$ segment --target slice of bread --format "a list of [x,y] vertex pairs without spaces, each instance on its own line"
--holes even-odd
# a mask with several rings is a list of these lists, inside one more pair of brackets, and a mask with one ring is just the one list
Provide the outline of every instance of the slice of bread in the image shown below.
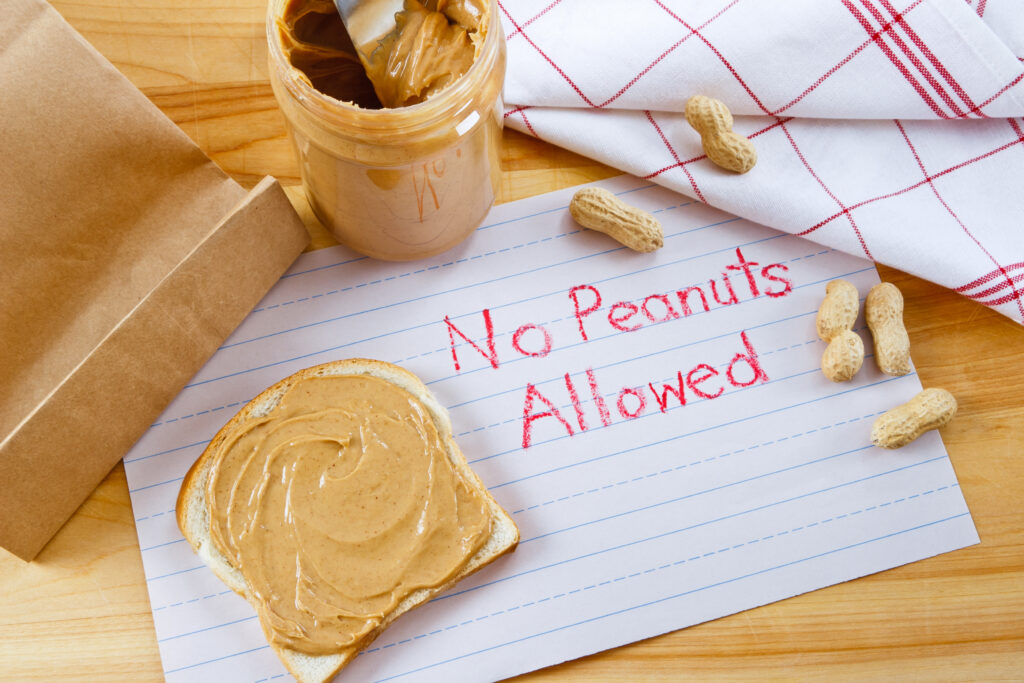
[[482,494],[491,513],[491,533],[481,548],[449,582],[435,588],[417,590],[406,597],[383,620],[378,627],[357,643],[336,654],[312,655],[281,647],[272,646],[289,671],[302,683],[327,681],[334,676],[385,629],[394,619],[445,591],[463,578],[515,548],[519,540],[519,532],[512,518],[500,507],[468,464],[454,440],[448,413],[415,375],[397,366],[382,361],[363,359],[349,359],[332,362],[302,370],[270,387],[243,407],[217,434],[186,475],[176,505],[177,520],[182,533],[198,555],[228,587],[255,604],[243,575],[217,548],[211,540],[210,515],[206,498],[207,480],[215,453],[230,431],[247,421],[267,415],[295,383],[304,378],[349,375],[367,375],[383,379],[407,391],[419,400],[429,411],[452,466],[468,484]]

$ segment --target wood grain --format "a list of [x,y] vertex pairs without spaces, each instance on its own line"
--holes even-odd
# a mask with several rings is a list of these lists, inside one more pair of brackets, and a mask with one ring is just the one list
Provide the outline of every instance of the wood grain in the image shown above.
[[[1004,680],[1024,678],[1024,441],[1024,329],[996,313],[942,288],[880,265],[880,274],[903,289],[914,360],[924,385],[948,387],[959,399],[960,414],[942,433],[983,542],[979,545],[523,676],[523,681],[796,678],[863,679]],[[257,0],[220,0],[215,6],[202,0],[62,0],[53,4],[74,26],[234,178],[249,187],[267,173],[280,177],[311,229],[314,249],[334,244],[328,233],[314,221],[299,189],[297,168],[267,78],[263,4]],[[118,465],[32,565],[0,551],[0,680],[160,680],[161,669],[123,466]],[[501,200],[507,201],[614,175],[615,170],[508,130],[503,140]]]

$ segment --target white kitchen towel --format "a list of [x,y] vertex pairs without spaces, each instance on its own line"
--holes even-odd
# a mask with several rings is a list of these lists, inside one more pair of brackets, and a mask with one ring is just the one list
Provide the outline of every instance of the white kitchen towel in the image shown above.
[[[505,92],[506,124],[751,220],[904,270],[951,288],[1024,324],[1024,59],[1024,4],[1019,0],[701,0],[498,0],[510,56]],[[723,100],[736,116],[735,130],[751,138],[758,150],[758,164],[740,177],[710,164],[702,152],[699,136],[681,115],[688,97],[701,93]]]

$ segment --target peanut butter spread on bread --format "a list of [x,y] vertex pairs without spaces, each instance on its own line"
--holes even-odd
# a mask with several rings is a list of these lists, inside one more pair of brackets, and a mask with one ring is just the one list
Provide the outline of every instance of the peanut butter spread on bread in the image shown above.
[[272,644],[311,655],[330,654],[358,643],[415,590],[443,585],[458,573],[485,543],[491,532],[491,515],[485,497],[453,466],[430,413],[419,399],[392,383],[369,375],[306,377],[292,385],[268,414],[228,424],[214,452],[206,490],[213,544],[245,578],[256,603],[263,631]]
[[331,0],[290,0],[277,24],[286,54],[291,64],[302,72],[313,87],[330,96],[365,107],[401,107],[418,103],[448,86],[469,70],[485,37],[487,22],[487,4],[482,0],[405,0],[402,11],[396,15],[396,28],[376,45],[363,46],[363,52],[371,56],[364,70]]

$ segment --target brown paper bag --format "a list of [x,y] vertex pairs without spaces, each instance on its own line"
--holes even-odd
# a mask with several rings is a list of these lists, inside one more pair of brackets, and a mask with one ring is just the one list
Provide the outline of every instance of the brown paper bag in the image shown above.
[[0,382],[0,545],[23,558],[32,559],[263,295],[309,241],[305,229],[278,184],[268,177],[249,193],[229,178],[43,0],[5,0],[0,23]]

